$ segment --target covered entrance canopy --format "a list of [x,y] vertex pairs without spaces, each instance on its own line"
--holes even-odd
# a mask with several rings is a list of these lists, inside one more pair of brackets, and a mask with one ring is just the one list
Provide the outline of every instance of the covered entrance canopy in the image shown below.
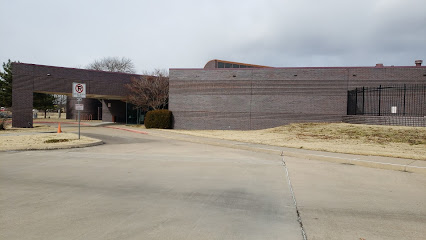
[[81,69],[58,67],[21,63],[13,63],[12,68],[13,73],[12,100],[13,114],[12,127],[33,127],[32,111],[33,107],[33,92],[47,93],[51,94],[72,95],[72,82],[86,83],[86,92],[87,98],[102,99],[102,111],[103,121],[110,122],[114,120],[120,119],[125,122],[126,114],[126,103],[124,102],[128,91],[125,86],[134,77],[139,78],[141,75]]

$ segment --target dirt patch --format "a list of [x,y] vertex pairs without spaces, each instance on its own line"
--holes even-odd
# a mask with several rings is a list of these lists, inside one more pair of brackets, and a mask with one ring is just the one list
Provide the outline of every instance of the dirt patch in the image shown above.
[[47,139],[49,140],[45,140],[44,143],[52,143],[67,142],[71,140],[72,139]]
[[333,152],[366,155],[370,155],[413,159],[420,160],[426,160],[426,128],[416,127],[386,126],[366,125],[339,123],[304,123],[302,124],[292,124],[269,129],[245,131],[223,130],[165,130],[194,136],[209,137],[244,142],[305,149]]

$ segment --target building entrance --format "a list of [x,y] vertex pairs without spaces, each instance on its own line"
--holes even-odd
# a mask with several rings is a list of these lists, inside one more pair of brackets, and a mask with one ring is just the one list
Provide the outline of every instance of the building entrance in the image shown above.
[[140,108],[135,107],[135,105],[128,103],[126,103],[126,124],[143,124],[146,112],[141,110]]

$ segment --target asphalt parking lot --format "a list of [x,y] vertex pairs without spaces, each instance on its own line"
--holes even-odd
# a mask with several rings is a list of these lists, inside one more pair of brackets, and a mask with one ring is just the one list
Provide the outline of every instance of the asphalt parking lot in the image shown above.
[[[83,128],[83,135],[102,139],[106,144],[90,148],[41,151],[0,152],[0,239],[303,239],[285,169],[280,156],[187,142],[106,128]],[[422,239],[426,234],[425,226],[426,218],[426,179],[425,175],[293,158],[285,158],[307,239]]]

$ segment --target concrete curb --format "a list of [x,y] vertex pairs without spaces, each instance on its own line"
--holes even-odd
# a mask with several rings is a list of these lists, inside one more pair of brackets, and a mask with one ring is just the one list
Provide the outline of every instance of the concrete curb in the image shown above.
[[127,131],[135,133],[145,134],[149,134],[148,133],[143,131],[130,129],[126,128],[117,127],[113,126],[105,126],[103,127],[108,128],[122,130]]
[[309,154],[289,152],[282,151],[281,155],[285,156],[302,158],[302,157],[307,159],[339,163],[366,167],[383,169],[390,170],[402,171],[406,172],[419,173],[426,174],[426,167],[421,167],[411,166],[410,164],[420,160],[414,160],[409,164],[398,164],[373,161],[364,160],[356,158],[348,158],[329,156],[317,154]]
[[105,144],[104,143],[102,140],[97,140],[96,142],[81,144],[76,144],[60,146],[43,147],[37,148],[16,149],[4,150],[0,150],[0,152],[23,151],[27,151],[44,150],[55,150],[62,149],[81,148],[96,146]]
[[[407,164],[392,163],[386,162],[374,161],[359,159],[363,157],[377,157],[375,156],[365,156],[349,155],[348,153],[348,157],[332,156],[326,154],[333,154],[332,153],[316,151],[313,154],[298,152],[299,150],[295,148],[290,151],[282,150],[283,148],[273,146],[256,144],[257,146],[248,143],[233,141],[202,137],[196,137],[196,139],[189,139],[194,136],[181,134],[181,137],[176,135],[180,133],[172,133],[172,134],[164,132],[160,133],[156,130],[150,130],[145,134],[179,140],[196,143],[206,144],[237,149],[259,152],[284,156],[291,157],[303,158],[311,160],[325,161],[330,162],[360,166],[372,168],[401,171],[406,172],[426,174],[426,167],[413,166],[414,163],[419,162],[425,162],[420,160],[400,159],[400,162],[410,162]],[[353,158],[349,156],[354,156]],[[382,157],[378,157],[381,158],[386,158]]]
[[[47,122],[40,121],[42,122],[33,122],[33,124],[59,124],[59,123],[63,124],[67,124],[78,125],[78,122],[52,122],[54,121],[50,122],[45,121]],[[87,123],[85,123],[81,122],[80,125],[88,126],[92,126],[91,124]]]

